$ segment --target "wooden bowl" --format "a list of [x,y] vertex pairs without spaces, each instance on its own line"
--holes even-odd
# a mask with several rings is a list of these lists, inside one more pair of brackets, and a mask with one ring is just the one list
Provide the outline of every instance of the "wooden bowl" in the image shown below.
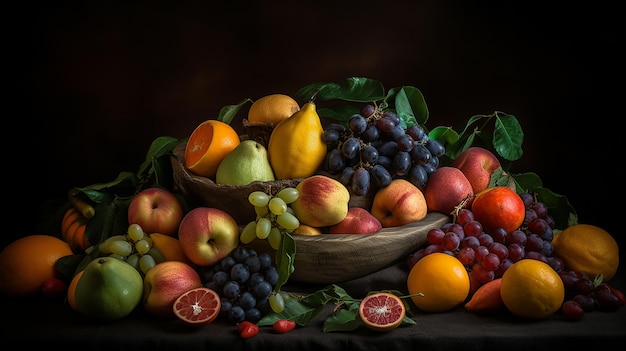
[[[430,213],[422,220],[398,227],[384,228],[377,233],[365,235],[359,234],[335,234],[303,235],[293,234],[296,245],[295,270],[289,280],[317,284],[331,284],[362,277],[388,267],[405,259],[412,253],[425,244],[428,230],[441,226],[450,220],[449,216],[439,213]],[[247,198],[250,192],[258,190],[273,194],[287,186],[295,186],[303,179],[294,179],[269,182],[254,182],[245,186],[216,185],[211,179],[194,175],[187,170],[183,163],[185,143],[173,149],[172,162],[175,188],[185,196],[194,200],[201,206],[220,208],[233,216],[241,227],[256,218],[253,207],[249,205]],[[275,251],[269,245],[266,240],[255,240],[246,246],[261,252],[266,252],[275,255]]]

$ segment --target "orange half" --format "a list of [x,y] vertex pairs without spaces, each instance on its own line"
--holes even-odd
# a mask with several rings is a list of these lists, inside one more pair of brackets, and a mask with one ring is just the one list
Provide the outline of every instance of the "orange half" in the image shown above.
[[196,175],[210,178],[214,178],[218,167],[224,157],[240,144],[240,137],[231,125],[217,120],[207,120],[198,125],[191,135],[187,143],[185,151],[185,164],[186,168]]

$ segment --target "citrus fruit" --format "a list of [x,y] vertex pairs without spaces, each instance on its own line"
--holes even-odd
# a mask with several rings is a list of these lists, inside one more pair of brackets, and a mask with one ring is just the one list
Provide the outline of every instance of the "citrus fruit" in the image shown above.
[[372,330],[379,331],[388,331],[394,329],[400,325],[406,314],[406,309],[404,304],[398,296],[390,293],[381,292],[368,295],[362,300],[359,306],[359,315],[365,326]]
[[[470,288],[470,281],[469,276],[465,267],[456,257],[443,253],[437,252],[425,256],[418,261],[411,269],[407,278],[407,285],[409,294],[414,295],[410,298],[418,308],[426,312],[445,312],[463,303],[469,294]],[[420,293],[424,296],[416,295]]]
[[227,154],[240,144],[240,139],[233,127],[226,123],[216,120],[206,120],[197,126],[190,136],[185,149],[184,156],[185,165],[188,170],[197,175],[211,178],[215,177],[216,172],[220,163]]
[[290,117],[296,112],[300,110],[299,104],[290,96],[283,94],[271,94],[260,98],[253,102],[248,112],[248,116],[247,120],[250,125],[266,125],[273,126]]
[[516,262],[505,271],[502,277],[500,292],[503,303],[510,312],[517,316],[532,319],[541,319],[546,318],[558,311],[564,299],[565,292],[563,283],[558,273],[548,264],[538,260],[532,259],[523,259]]
[[31,297],[41,293],[42,284],[49,278],[63,278],[60,273],[55,267],[55,263],[62,257],[73,254],[71,247],[67,242],[55,236],[35,234],[22,237],[13,241],[0,252],[0,293],[13,297]]
[[618,245],[614,238],[605,230],[597,226],[586,224],[577,224],[568,227],[561,232],[555,235],[552,242],[554,248],[553,255],[560,258],[564,263],[566,268],[570,270],[587,273],[589,276],[593,277],[598,274],[602,274],[605,282],[609,280],[616,274],[619,263],[619,252]]
[[191,262],[184,253],[180,244],[179,239],[171,236],[159,233],[153,233],[149,235],[153,242],[153,246],[151,246],[161,252],[167,261],[181,261],[189,264],[193,264]]
[[176,299],[173,304],[173,312],[179,320],[188,325],[197,326],[204,326],[213,322],[219,314],[221,307],[221,303],[220,296],[212,289],[204,287],[198,287],[185,292]]
[[472,203],[471,208],[475,219],[480,222],[487,233],[492,233],[495,228],[500,227],[504,229],[508,233],[519,228],[523,223],[526,211],[525,206],[521,198],[515,191],[508,187],[503,186],[488,188],[477,194]]
[[67,301],[70,306],[73,310],[78,311],[76,304],[75,297],[76,287],[84,271],[80,271],[76,274],[75,274],[70,283],[67,290]]

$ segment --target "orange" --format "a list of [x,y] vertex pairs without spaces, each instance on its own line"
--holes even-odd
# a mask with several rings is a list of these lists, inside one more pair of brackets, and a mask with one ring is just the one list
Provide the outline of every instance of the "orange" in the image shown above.
[[212,323],[217,317],[221,309],[221,302],[219,294],[210,288],[202,287],[198,287],[183,293],[173,302],[173,311],[175,316],[184,323],[192,326],[201,327]]
[[558,273],[548,264],[538,260],[532,259],[523,259],[513,264],[504,272],[501,282],[500,293],[503,303],[510,312],[517,316],[532,319],[543,319],[550,316],[559,310],[564,299],[565,292],[563,283]]
[[298,103],[290,96],[283,94],[269,94],[271,95],[264,96],[253,102],[248,112],[248,123],[251,125],[266,125],[273,126],[290,117],[296,112],[300,110]]
[[184,253],[178,239],[174,237],[168,235],[157,233],[153,233],[149,235],[153,242],[153,246],[151,246],[161,252],[167,261],[181,261],[193,265]]
[[521,198],[515,191],[508,187],[504,186],[498,186],[485,189],[477,194],[472,203],[471,208],[475,219],[480,222],[487,233],[492,233],[495,228],[501,227],[508,233],[518,229],[523,223],[526,211],[525,206]]
[[74,254],[69,244],[58,237],[47,235],[28,235],[15,240],[5,247],[0,253],[0,293],[13,297],[32,297],[40,294],[43,283],[50,278],[57,278],[62,279],[60,272],[56,270],[55,263],[62,257]]
[[[418,308],[426,312],[445,312],[463,303],[469,294],[470,288],[470,281],[469,276],[465,267],[456,257],[443,253],[438,252],[427,255],[422,258],[412,267],[407,279],[408,294],[413,295],[411,299]],[[423,296],[417,295],[421,293]]]
[[196,175],[211,178],[215,177],[218,166],[225,156],[241,143],[239,136],[234,128],[228,124],[217,120],[206,120],[197,126],[192,133],[187,143],[184,155],[184,159],[186,168]]
[[80,271],[73,277],[68,287],[67,294],[67,301],[71,308],[76,311],[80,311],[77,308],[75,298],[75,293],[78,282],[84,271]]
[[400,298],[394,294],[383,292],[368,295],[362,300],[359,306],[359,315],[365,326],[372,330],[379,331],[388,331],[397,328],[402,322],[406,314],[406,307]]
[[609,280],[615,275],[618,268],[619,262],[619,252],[618,245],[614,238],[605,230],[597,226],[586,224],[577,224],[568,227],[564,230],[554,236],[552,243],[554,248],[553,255],[560,258],[564,263],[566,268],[570,270],[587,273],[589,276],[594,277],[598,274],[602,274],[605,282]]

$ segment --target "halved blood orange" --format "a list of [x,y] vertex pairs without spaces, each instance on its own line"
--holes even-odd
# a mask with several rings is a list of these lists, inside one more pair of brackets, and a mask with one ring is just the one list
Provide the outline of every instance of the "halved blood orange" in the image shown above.
[[203,287],[199,287],[190,290],[184,293],[176,299],[173,305],[174,314],[184,323],[188,325],[200,327],[210,324],[216,319],[219,314],[221,307],[221,301],[217,292],[209,288]]
[[239,136],[234,128],[228,124],[217,120],[206,120],[197,126],[189,137],[185,150],[184,157],[185,166],[194,174],[210,178],[214,178],[218,167],[220,163],[227,154],[240,144],[240,140]]
[[389,331],[399,326],[406,315],[406,307],[400,298],[394,294],[382,292],[367,295],[361,302],[359,308],[359,314],[365,326],[376,331]]

